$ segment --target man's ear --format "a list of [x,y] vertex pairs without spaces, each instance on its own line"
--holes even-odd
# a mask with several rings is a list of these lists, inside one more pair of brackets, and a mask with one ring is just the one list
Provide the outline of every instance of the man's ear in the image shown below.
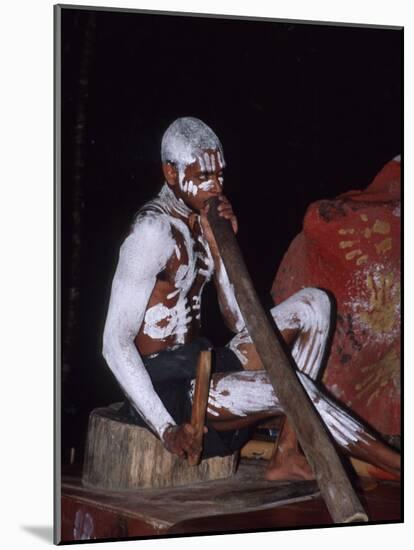
[[168,184],[172,187],[178,184],[178,171],[175,165],[169,162],[165,163],[162,164],[162,165],[164,176]]

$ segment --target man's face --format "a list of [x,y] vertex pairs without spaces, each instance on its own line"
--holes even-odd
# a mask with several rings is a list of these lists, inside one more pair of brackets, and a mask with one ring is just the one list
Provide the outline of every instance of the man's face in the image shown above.
[[204,206],[206,201],[210,198],[221,194],[223,187],[223,172],[225,164],[219,150],[215,149],[208,149],[200,152],[197,156],[197,160],[191,164],[186,166],[183,173],[179,174],[178,179],[178,183],[175,187],[175,193],[177,197],[182,199],[193,210],[198,211]]

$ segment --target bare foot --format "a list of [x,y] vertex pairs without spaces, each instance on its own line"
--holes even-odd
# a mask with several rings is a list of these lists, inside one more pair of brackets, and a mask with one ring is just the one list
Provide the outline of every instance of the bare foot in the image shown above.
[[294,431],[289,421],[285,417],[273,454],[271,458],[265,474],[265,479],[274,481],[277,480],[311,480],[315,479],[313,472],[304,455],[301,451]]
[[304,455],[291,449],[284,451],[280,449],[276,452],[276,456],[271,459],[265,473],[265,479],[273,481],[278,480],[282,480],[286,481],[291,480],[314,480],[315,476]]

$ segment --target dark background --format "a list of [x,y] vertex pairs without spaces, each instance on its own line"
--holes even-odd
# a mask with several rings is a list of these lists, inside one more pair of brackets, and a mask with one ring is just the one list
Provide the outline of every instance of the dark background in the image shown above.
[[[302,218],[310,202],[367,186],[383,164],[401,152],[402,114],[402,30],[176,16],[143,13],[94,11],[65,8],[61,12],[61,62],[62,228],[62,438],[63,463],[68,462],[70,447],[76,447],[76,461],[81,460],[89,410],[122,399],[122,394],[101,355],[102,333],[119,247],[139,206],[158,192],[163,182],[160,161],[160,143],[164,131],[175,118],[188,115],[198,117],[212,127],[222,141],[226,160],[225,190],[239,219],[239,242],[264,307],[272,306],[269,291],[278,266],[292,239],[301,229]],[[204,332],[219,346],[231,337],[219,319],[213,286],[204,295]]]

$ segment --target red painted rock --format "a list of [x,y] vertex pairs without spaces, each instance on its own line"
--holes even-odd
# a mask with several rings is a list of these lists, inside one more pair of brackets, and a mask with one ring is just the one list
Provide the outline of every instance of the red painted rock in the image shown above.
[[371,184],[364,191],[351,191],[331,200],[323,200],[311,204],[306,213],[302,231],[293,241],[283,259],[272,287],[272,295],[276,305],[303,287],[314,286],[330,291],[337,303],[337,321],[331,352],[322,381],[335,397],[344,403],[378,431],[388,435],[400,435],[400,162],[393,160],[384,166]]

